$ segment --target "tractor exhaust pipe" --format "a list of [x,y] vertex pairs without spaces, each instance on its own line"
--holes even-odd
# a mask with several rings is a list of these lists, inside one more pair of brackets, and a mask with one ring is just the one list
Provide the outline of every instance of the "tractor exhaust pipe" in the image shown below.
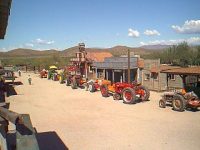
[[128,48],[128,83],[130,83],[130,50]]

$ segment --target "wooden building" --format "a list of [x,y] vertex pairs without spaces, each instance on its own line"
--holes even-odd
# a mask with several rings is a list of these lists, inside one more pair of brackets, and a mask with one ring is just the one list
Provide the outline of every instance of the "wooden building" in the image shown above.
[[[160,63],[160,59],[156,59],[152,60],[150,59],[146,59],[148,60],[144,60],[144,67],[142,71],[142,84],[147,87],[151,90],[160,91],[165,91],[171,89],[180,89],[184,87],[184,83],[189,84],[196,82],[198,78],[194,73],[195,67],[193,68],[183,68],[179,66],[174,66],[163,64]],[[186,74],[188,75],[184,77],[184,82],[183,82],[183,78],[180,74],[181,72]],[[200,70],[198,66],[196,69],[197,71],[198,69],[200,73]]]
[[[96,78],[103,78],[111,81],[112,82],[127,82],[128,80],[128,57],[126,56],[122,56],[124,57],[115,57],[105,58],[103,62],[95,62],[92,64],[95,71]],[[140,81],[141,79],[141,70],[139,66],[138,65],[139,57],[131,56],[130,61],[130,80],[133,81],[137,80]]]

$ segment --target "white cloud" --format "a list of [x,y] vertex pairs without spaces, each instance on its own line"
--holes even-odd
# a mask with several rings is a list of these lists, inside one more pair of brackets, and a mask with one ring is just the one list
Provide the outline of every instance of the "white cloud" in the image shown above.
[[55,43],[56,42],[52,40],[52,41],[43,40],[39,38],[34,41],[32,42],[42,45],[50,45]]
[[153,36],[158,35],[159,37],[160,33],[156,30],[147,30],[143,33],[148,36]]
[[0,48],[0,52],[5,52],[9,50],[5,48]]
[[128,32],[128,36],[133,37],[139,37],[140,33],[136,30],[134,30],[130,28],[129,28]]
[[177,33],[190,34],[199,34],[200,32],[200,20],[192,20],[188,21],[188,19],[182,26],[182,27],[176,25],[172,25],[172,29],[174,29]]
[[193,37],[186,39],[182,39],[168,40],[159,40],[151,41],[144,43],[146,42],[140,42],[140,45],[176,45],[180,43],[185,41],[186,42],[190,45],[200,45],[200,37]]
[[34,47],[34,44],[30,43],[26,43],[25,46],[30,47]]

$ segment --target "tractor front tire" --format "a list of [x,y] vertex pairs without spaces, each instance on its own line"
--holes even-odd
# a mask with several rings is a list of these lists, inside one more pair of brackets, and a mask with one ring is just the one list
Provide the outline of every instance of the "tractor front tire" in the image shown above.
[[62,84],[63,84],[63,75],[60,75],[59,78],[59,83]]
[[121,95],[118,93],[114,93],[113,96],[113,100],[120,100],[121,99]]
[[122,95],[123,101],[125,104],[132,104],[136,103],[136,96],[135,91],[131,88],[126,88],[122,91]]
[[162,99],[159,101],[159,107],[162,108],[166,108],[166,101]]
[[176,94],[178,95],[175,95],[172,101],[172,104],[173,110],[177,111],[182,112],[184,111],[186,106],[186,102],[183,96]]
[[78,87],[77,82],[74,78],[71,84],[71,88],[73,89],[77,89],[77,85]]
[[95,88],[94,83],[89,83],[88,88],[91,93],[95,92]]
[[144,86],[140,86],[139,85],[138,90],[143,90],[144,94],[144,96],[140,96],[142,101],[146,101],[149,100],[150,94],[150,92],[148,88]]
[[108,97],[109,96],[108,89],[107,85],[101,85],[100,90],[103,97]]

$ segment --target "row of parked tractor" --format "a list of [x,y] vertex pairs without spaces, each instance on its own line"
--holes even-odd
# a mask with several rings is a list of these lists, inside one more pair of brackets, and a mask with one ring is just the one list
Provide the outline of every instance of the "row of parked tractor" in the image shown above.
[[[62,84],[66,83],[66,86],[71,86],[72,89],[82,88],[87,90],[91,92],[92,93],[97,91],[101,91],[102,96],[105,97],[113,96],[114,101],[115,100],[122,100],[126,104],[135,104],[133,103],[148,101],[150,96],[150,91],[144,86],[135,82],[130,83],[122,82],[111,83],[111,81],[103,79],[88,80],[85,76],[81,74],[76,66],[69,66],[61,70],[60,70],[55,66],[51,66],[50,65],[49,70],[44,70],[40,72],[40,77],[42,78],[46,78],[49,80],[58,81]],[[179,91],[167,92],[165,92],[159,102],[159,107],[164,108],[167,106],[172,106],[173,110],[178,111],[183,111],[187,109],[194,110],[198,110],[198,107],[200,107],[200,101],[196,94],[193,92],[186,92],[183,90]]]

